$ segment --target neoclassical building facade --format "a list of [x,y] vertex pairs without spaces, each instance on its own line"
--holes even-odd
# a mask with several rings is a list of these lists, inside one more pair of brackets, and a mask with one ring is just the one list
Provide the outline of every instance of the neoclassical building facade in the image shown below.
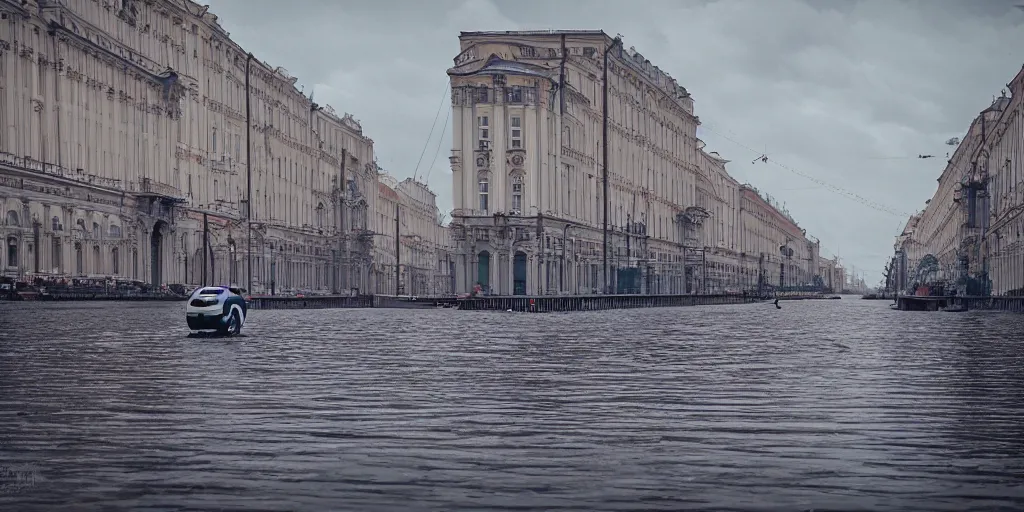
[[984,254],[987,264],[983,266],[991,282],[991,294],[1003,295],[1024,296],[1024,217],[1024,133],[1024,66],[1008,84],[1010,98],[1004,93],[999,101],[1003,108],[986,134],[986,143],[978,152],[979,164],[985,171],[990,180],[987,189],[990,199],[990,220],[984,235]]
[[436,202],[436,196],[425,183],[410,178],[400,181],[386,173],[380,173],[378,187],[379,193],[375,218],[378,244],[374,252],[375,293],[383,295],[443,296],[453,293],[451,242],[448,228],[443,223]]
[[928,287],[965,295],[1007,294],[1020,285],[1013,280],[1019,260],[1014,259],[1020,250],[1016,242],[1016,215],[1021,201],[1014,196],[1018,185],[1014,183],[1015,165],[1012,156],[1019,153],[1022,140],[1019,131],[1013,131],[1014,112],[1013,101],[1003,94],[976,117],[939,176],[937,189],[922,211],[910,217],[895,244],[895,253],[891,266],[896,277],[892,283],[897,291],[913,293],[920,287]]
[[[725,172],[725,159],[705,151],[697,138],[693,99],[684,87],[632,48],[627,49],[601,31],[524,31],[516,32],[461,32],[460,51],[448,72],[452,87],[453,145],[451,160],[455,209],[451,225],[457,291],[467,292],[477,284],[492,294],[697,293],[737,291],[758,273],[743,242],[752,240],[746,229],[762,229],[763,206],[742,199],[741,186]],[[817,261],[792,262],[790,281],[810,280],[817,272]],[[608,247],[604,246],[604,149],[608,151]],[[774,255],[788,240],[772,220],[775,236],[755,231],[775,244]],[[789,229],[796,254],[810,252],[799,229]],[[608,130],[607,149],[602,136],[606,111]],[[610,270],[605,279],[605,252]],[[603,80],[606,54],[608,81]]]
[[530,32],[477,32],[460,34],[461,51],[448,73],[452,81],[453,135],[452,164],[455,208],[451,228],[456,250],[456,287],[464,293],[478,283],[488,292],[502,294],[593,293],[607,289],[626,292],[645,291],[657,286],[665,293],[684,290],[681,230],[675,225],[683,204],[695,204],[696,170],[693,165],[697,122],[691,96],[670,77],[636,52],[617,45],[608,54],[609,250],[609,281],[604,278],[602,161],[603,57],[614,41],[601,31]]
[[369,223],[377,195],[373,143],[351,115],[337,116],[330,107],[317,105],[296,88],[294,76],[260,61],[233,42],[207,8],[187,0],[0,0],[0,206],[4,213],[1,271],[6,275],[132,279],[153,284],[252,283],[254,292],[306,292],[369,289],[372,239]]

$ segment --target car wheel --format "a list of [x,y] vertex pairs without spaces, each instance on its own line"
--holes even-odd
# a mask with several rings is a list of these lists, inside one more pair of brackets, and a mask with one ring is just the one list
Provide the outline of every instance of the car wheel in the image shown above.
[[224,329],[223,333],[228,336],[234,336],[239,334],[241,329],[241,321],[239,315],[237,311],[232,311],[228,319],[226,327]]

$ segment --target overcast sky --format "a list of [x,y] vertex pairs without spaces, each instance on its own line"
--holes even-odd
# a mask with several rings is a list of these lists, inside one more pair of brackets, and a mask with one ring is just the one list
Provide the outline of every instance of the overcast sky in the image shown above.
[[[934,194],[938,177],[952,148],[943,144],[950,137],[962,137],[974,116],[989,105],[1024,63],[1024,12],[1013,7],[1024,0],[817,1],[807,0],[659,0],[626,2],[605,0],[289,0],[207,0],[235,41],[264,61],[286,68],[307,90],[315,86],[315,101],[355,115],[374,142],[380,164],[399,179],[412,176],[426,145],[419,172],[437,194],[442,212],[451,211],[450,125],[439,134],[449,111],[447,95],[431,140],[426,140],[448,81],[445,72],[458,52],[458,31],[537,29],[602,29],[623,39],[691,91],[702,125],[697,135],[728,160],[730,174],[783,202],[802,227],[821,240],[823,255],[839,254],[847,267],[853,266],[873,285],[877,283],[905,217],[878,210],[912,213]],[[770,163],[750,163],[766,150]],[[918,154],[933,154],[937,158],[917,159]]]

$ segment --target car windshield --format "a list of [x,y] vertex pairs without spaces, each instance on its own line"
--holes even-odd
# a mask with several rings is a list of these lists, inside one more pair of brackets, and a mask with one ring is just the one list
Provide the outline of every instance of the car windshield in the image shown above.
[[199,294],[202,295],[218,295],[224,293],[224,289],[218,288],[206,288],[202,290],[201,290]]

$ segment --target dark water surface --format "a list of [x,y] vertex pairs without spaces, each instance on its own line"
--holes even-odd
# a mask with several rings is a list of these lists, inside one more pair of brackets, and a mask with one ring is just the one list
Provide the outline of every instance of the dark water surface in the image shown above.
[[181,304],[0,304],[0,510],[22,512],[60,510],[669,510],[692,509],[735,510],[1021,510],[1024,502],[1024,317],[992,313],[919,313],[890,311],[886,301],[790,301],[779,311],[769,304],[554,314],[376,310],[256,311],[239,340],[187,339]]

